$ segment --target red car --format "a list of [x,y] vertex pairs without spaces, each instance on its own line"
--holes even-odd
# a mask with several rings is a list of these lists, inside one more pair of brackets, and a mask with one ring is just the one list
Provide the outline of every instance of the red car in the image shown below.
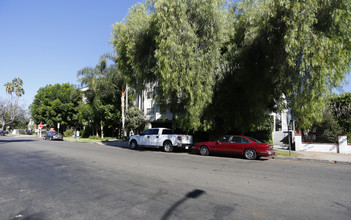
[[267,157],[275,155],[272,145],[262,143],[254,138],[244,136],[230,135],[226,135],[216,142],[204,142],[196,143],[193,149],[201,153],[201,155],[206,156],[212,153],[226,153],[230,154],[243,155],[247,159],[252,160],[257,159],[262,156]]

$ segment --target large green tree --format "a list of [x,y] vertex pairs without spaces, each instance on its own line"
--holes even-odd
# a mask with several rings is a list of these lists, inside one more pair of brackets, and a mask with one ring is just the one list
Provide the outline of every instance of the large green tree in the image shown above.
[[[217,82],[213,105],[209,111],[215,125],[216,129],[247,131],[260,125],[264,120],[266,114],[272,111],[278,111],[282,108],[289,108],[299,127],[304,128],[310,127],[314,121],[321,120],[329,96],[333,88],[340,84],[349,68],[351,59],[350,10],[350,2],[341,0],[335,1],[314,0],[298,1],[286,0],[278,1],[270,0],[268,1],[245,1],[232,5],[230,13],[233,18],[229,33],[229,37],[223,48],[224,66],[223,78]],[[287,101],[282,101],[282,97]]]
[[112,41],[117,55],[117,64],[121,71],[129,77],[131,84],[142,85],[149,81],[158,83],[158,102],[171,105],[171,110],[177,118],[178,126],[186,130],[211,128],[223,133],[230,131],[244,132],[257,128],[263,124],[268,113],[287,107],[291,112],[299,127],[304,128],[311,126],[313,122],[321,119],[330,93],[345,77],[345,73],[350,70],[351,54],[351,2],[346,0],[255,0],[232,1],[176,0],[172,1],[154,0],[133,7],[127,17],[126,21],[117,23],[113,29],[114,37]]
[[154,58],[155,44],[154,36],[155,32],[154,23],[152,19],[153,17],[152,2],[148,1],[146,4],[139,3],[135,5],[130,9],[125,21],[117,22],[113,27],[113,37],[111,42],[114,46],[114,50],[116,51],[116,62],[119,70],[125,77],[125,82],[132,87],[138,92],[145,88],[145,84],[148,82],[154,82],[156,79],[155,75],[152,70],[155,65],[156,61]]
[[308,127],[315,119],[320,119],[323,112],[322,106],[329,100],[327,99],[333,88],[340,85],[341,82],[345,77],[346,72],[350,70],[351,56],[351,2],[347,0],[310,0],[306,1],[286,1],[275,6],[276,19],[283,23],[286,30],[284,33],[284,48],[287,54],[286,59],[286,70],[285,80],[283,84],[283,90],[287,97],[288,104],[299,123],[301,127]]
[[208,1],[195,0],[191,1],[181,0],[174,1],[156,0],[134,6],[127,17],[126,22],[119,22],[114,27],[114,37],[112,41],[117,54],[117,63],[120,70],[130,78],[131,85],[138,89],[147,82],[156,82],[158,86],[158,100],[160,104],[169,106],[176,120],[178,126],[186,130],[197,129],[201,127],[201,116],[205,107],[211,102],[213,87],[220,68],[220,51],[224,36],[224,20],[225,16],[224,1]]
[[60,123],[60,127],[64,129],[68,127],[75,127],[79,125],[78,106],[80,105],[82,97],[80,90],[76,88],[70,84],[66,83],[62,84],[48,85],[39,89],[37,93],[34,98],[33,102],[30,106],[30,111],[32,118],[37,124],[41,122],[56,127],[58,123]]

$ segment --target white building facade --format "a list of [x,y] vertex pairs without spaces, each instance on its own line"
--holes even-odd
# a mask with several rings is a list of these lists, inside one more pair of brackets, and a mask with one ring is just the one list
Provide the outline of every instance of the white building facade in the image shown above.
[[173,114],[171,113],[169,108],[164,109],[163,108],[161,112],[161,108],[158,104],[156,100],[157,92],[157,84],[152,84],[150,83],[146,85],[146,89],[141,92],[142,93],[138,95],[137,94],[133,104],[137,107],[143,112],[146,117],[146,120],[149,122],[148,125],[149,128],[154,127],[166,127],[171,128]]

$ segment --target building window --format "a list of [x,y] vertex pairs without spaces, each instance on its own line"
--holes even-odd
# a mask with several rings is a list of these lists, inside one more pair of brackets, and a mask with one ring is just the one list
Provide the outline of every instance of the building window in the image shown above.
[[147,108],[147,115],[153,115],[154,114],[153,109],[154,108]]
[[153,97],[153,91],[148,91],[147,94],[147,99],[152,99]]

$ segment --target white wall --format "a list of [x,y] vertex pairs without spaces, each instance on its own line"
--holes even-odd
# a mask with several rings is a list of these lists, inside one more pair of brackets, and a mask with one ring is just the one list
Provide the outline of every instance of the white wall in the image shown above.
[[351,145],[347,145],[347,136],[345,135],[339,135],[338,138],[338,142],[337,144],[317,143],[306,143],[302,142],[302,136],[300,135],[296,135],[295,138],[295,147],[296,151],[303,151],[320,152],[339,153],[351,153]]

